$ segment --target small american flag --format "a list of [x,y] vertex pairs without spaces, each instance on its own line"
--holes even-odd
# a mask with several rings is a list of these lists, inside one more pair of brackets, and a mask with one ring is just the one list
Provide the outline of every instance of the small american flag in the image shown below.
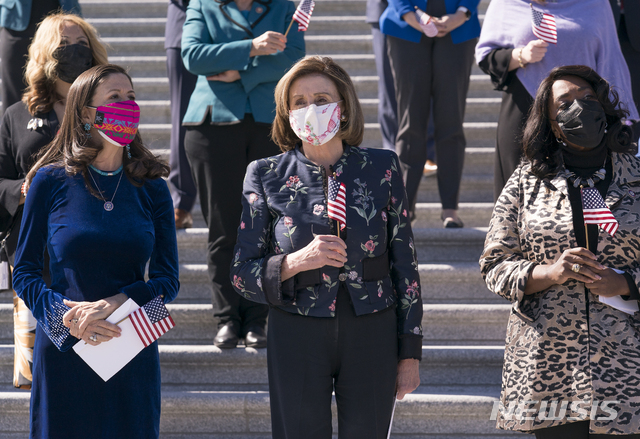
[[581,192],[584,220],[585,224],[595,224],[599,226],[613,237],[619,226],[618,222],[604,202],[598,190],[594,188],[582,188]]
[[314,0],[301,0],[301,1],[293,15],[293,20],[298,22],[298,31],[307,31],[310,20],[315,4]]
[[175,326],[175,324],[164,304],[162,297],[158,296],[135,311],[129,316],[134,328],[145,347],[148,346],[169,330]]
[[539,11],[531,7],[532,15],[532,27],[534,35],[540,39],[548,43],[557,44],[557,31],[555,19],[553,15]]
[[329,218],[335,220],[344,225],[346,224],[346,187],[344,183],[338,183],[333,176],[329,176],[328,181],[328,203],[327,213]]

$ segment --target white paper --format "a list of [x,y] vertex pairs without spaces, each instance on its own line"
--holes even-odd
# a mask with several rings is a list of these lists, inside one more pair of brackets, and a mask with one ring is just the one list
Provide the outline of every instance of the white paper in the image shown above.
[[6,290],[10,288],[10,272],[9,263],[5,261],[1,261],[3,262],[0,262],[0,290]]
[[397,392],[394,397],[394,405],[392,411],[389,427],[388,432],[387,439],[390,439],[395,411],[397,403]]
[[[110,341],[101,343],[97,346],[93,346],[83,341],[78,342],[73,348],[76,353],[106,382],[136,356],[145,346],[138,336],[130,320],[126,317],[139,308],[139,307],[132,299],[128,299],[125,303],[118,308],[110,317],[105,320],[111,323],[118,324],[122,331],[120,337],[114,337]],[[125,318],[126,320],[120,321]]]
[[[624,300],[620,295],[610,297],[598,296],[600,302],[619,310],[628,314],[632,315],[639,311],[638,301],[632,300],[628,301]],[[625,271],[612,268],[615,272],[622,275]]]

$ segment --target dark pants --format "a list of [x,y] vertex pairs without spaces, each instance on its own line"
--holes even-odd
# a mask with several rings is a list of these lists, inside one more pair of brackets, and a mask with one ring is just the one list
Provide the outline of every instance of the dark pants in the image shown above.
[[376,69],[378,77],[378,123],[379,121],[382,137],[382,145],[384,149],[395,150],[395,141],[398,129],[397,114],[397,104],[395,94],[395,88],[387,51],[386,35],[381,32],[378,24],[372,24],[373,49],[376,63]]
[[213,296],[213,312],[220,326],[234,321],[244,332],[254,326],[265,327],[268,311],[268,306],[247,300],[234,291],[229,278],[232,259],[242,212],[241,198],[244,177],[247,165],[252,161],[280,153],[279,148],[269,139],[270,124],[256,123],[249,113],[241,123],[230,125],[212,125],[206,122],[201,125],[187,127],[185,138],[185,149],[197,187],[204,217],[209,228],[208,241],[208,269],[212,284]]
[[331,439],[332,432],[331,397],[334,390],[337,402],[339,439],[386,439],[394,401],[398,359],[397,354],[397,320],[394,306],[382,312],[356,317],[346,287],[342,284],[336,297],[336,318],[320,318],[296,315],[272,307],[269,314],[268,364],[273,439]]
[[398,108],[398,130],[396,149],[401,163],[410,209],[414,211],[420,182],[426,160],[427,129],[432,101],[436,155],[438,166],[438,188],[443,209],[457,209],[466,143],[463,127],[466,100],[476,39],[453,45],[450,35],[440,38],[429,38],[423,35],[419,44],[387,35],[388,53],[394,78]]
[[171,101],[171,126],[172,124],[170,143],[170,165],[171,169],[169,177],[174,207],[187,211],[191,211],[196,200],[197,191],[186,155],[184,147],[184,139],[186,128],[182,126],[182,120],[186,112],[191,95],[195,87],[197,76],[187,71],[183,63],[180,52],[181,48],[167,48],[166,52],[167,58],[167,72],[169,81]]
[[608,438],[631,439],[640,439],[640,434],[628,435],[611,435],[589,434],[589,421],[579,421],[581,422],[576,422],[534,431],[536,439],[601,439]]
[[52,11],[60,7],[58,0],[34,0],[32,3],[29,23],[26,29],[22,31],[16,31],[6,28],[0,29],[0,58],[2,61],[0,72],[2,83],[0,87],[1,92],[2,104],[4,110],[15,103],[21,100],[26,84],[24,77],[24,70],[27,62],[28,48],[35,33],[37,24],[47,15]]

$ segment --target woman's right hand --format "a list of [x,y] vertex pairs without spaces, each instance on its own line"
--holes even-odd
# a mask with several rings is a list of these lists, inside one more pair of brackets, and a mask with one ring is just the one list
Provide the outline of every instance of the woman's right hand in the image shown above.
[[[596,256],[590,251],[585,248],[578,247],[565,250],[557,261],[551,265],[539,265],[534,268],[530,275],[525,287],[525,294],[533,294],[546,289],[554,285],[560,285],[571,279],[589,284],[602,279],[595,271],[603,270],[605,267],[598,262]],[[572,269],[577,264],[579,269],[577,272]]]
[[549,43],[539,39],[530,41],[526,46],[521,49],[521,57],[524,64],[529,64],[536,63],[542,60],[546,54]]
[[325,266],[342,267],[347,261],[346,244],[342,239],[334,235],[316,235],[308,245],[301,249],[286,256],[282,264],[281,280],[283,281],[288,279],[300,272],[320,268]]
[[253,39],[250,53],[250,57],[265,55],[270,55],[285,50],[287,39],[282,33],[272,31],[268,31],[260,36]]

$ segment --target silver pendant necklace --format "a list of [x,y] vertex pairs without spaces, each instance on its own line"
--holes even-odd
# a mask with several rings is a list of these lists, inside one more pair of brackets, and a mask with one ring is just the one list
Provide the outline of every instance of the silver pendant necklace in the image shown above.
[[114,199],[120,184],[124,171],[121,172],[119,180],[113,195],[110,201],[107,201],[102,194],[102,192],[99,187],[95,179],[92,174],[91,170],[89,168],[89,173],[100,195],[104,202],[103,208],[104,206],[105,211],[112,211],[114,207],[113,201]]

